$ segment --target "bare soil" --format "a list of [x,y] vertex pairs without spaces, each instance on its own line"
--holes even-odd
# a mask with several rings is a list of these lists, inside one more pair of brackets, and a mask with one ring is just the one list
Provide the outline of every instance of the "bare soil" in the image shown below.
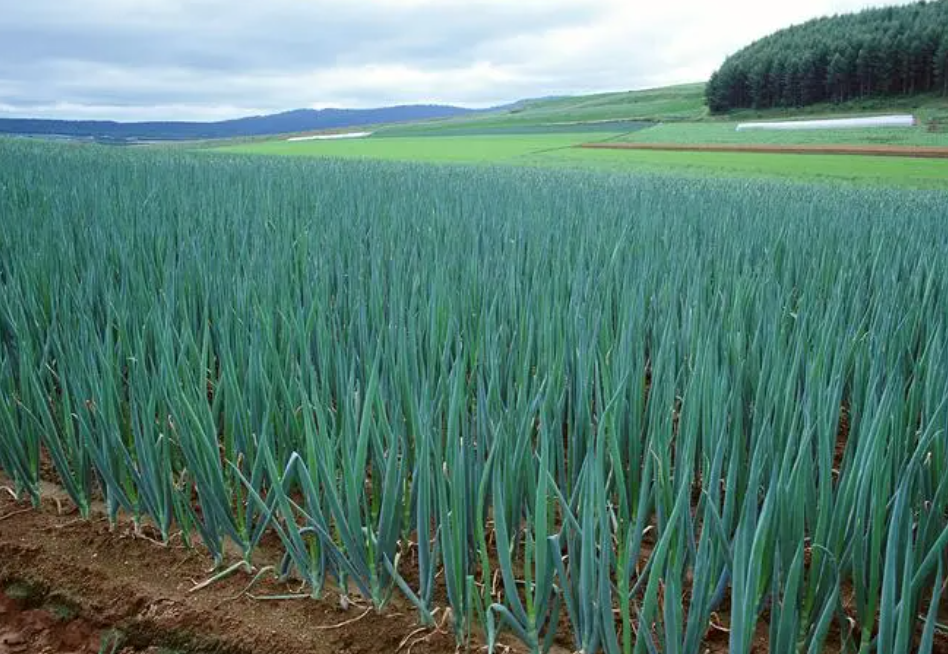
[[32,589],[13,584],[9,592],[22,599],[15,599],[0,590],[0,654],[36,654],[68,652],[79,654],[99,652],[103,636],[89,621],[76,617],[69,604],[57,604],[53,598],[46,606],[36,607],[38,597]]
[[795,154],[888,156],[922,158],[932,158],[941,159],[948,158],[948,147],[934,147],[883,145],[776,145],[754,144],[677,144],[601,142],[582,144],[576,147],[591,149],[641,150],[661,151],[714,152]]
[[[190,592],[195,584],[210,577],[207,557],[179,546],[164,547],[132,531],[131,525],[111,530],[104,518],[82,521],[62,511],[63,502],[51,497],[37,510],[16,502],[0,488],[0,654],[96,654],[111,635],[119,635],[121,644],[113,654],[173,652],[228,654],[358,654],[393,653],[444,654],[455,652],[454,637],[447,626],[442,630],[418,630],[415,613],[396,599],[382,614],[354,605],[343,611],[337,594],[327,591],[321,600],[256,600],[243,593],[251,578],[241,572],[200,591]],[[298,589],[266,579],[252,589],[255,596],[295,593]]]

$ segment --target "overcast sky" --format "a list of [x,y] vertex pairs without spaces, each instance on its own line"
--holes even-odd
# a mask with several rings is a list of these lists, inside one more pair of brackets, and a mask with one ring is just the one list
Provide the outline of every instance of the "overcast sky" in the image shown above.
[[211,120],[304,107],[361,107],[413,103],[448,103],[483,107],[528,97],[643,88],[706,79],[730,52],[781,27],[818,16],[880,4],[863,0],[717,0],[300,0],[8,0],[0,13],[0,117]]

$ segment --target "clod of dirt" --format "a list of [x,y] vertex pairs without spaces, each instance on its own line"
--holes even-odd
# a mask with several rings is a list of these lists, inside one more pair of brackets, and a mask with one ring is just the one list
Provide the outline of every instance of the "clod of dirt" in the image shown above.
[[28,608],[30,598],[19,600],[0,592],[0,654],[94,654],[99,651],[100,637],[96,629],[89,623],[80,619],[63,619],[51,610],[36,608]]
[[25,638],[21,632],[6,632],[0,634],[0,654],[16,654],[26,651],[27,643]]

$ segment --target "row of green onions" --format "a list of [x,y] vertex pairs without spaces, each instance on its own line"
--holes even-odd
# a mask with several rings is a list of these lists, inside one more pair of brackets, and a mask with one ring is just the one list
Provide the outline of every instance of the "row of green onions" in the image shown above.
[[295,160],[79,148],[8,142],[0,147],[0,467],[19,495],[40,502],[40,482],[50,469],[85,517],[100,496],[114,525],[124,516],[207,551],[222,570],[229,542],[251,567],[264,533],[277,533],[285,552],[278,574],[301,579],[315,599],[329,588],[384,609],[396,594],[415,607],[424,626],[447,608],[460,646],[481,632],[492,649],[504,633],[539,653],[557,644],[585,653],[695,653],[725,619],[730,652],[748,654],[762,636],[772,652],[930,652],[945,641],[945,585],[948,550],[948,197],[892,191],[523,170]]

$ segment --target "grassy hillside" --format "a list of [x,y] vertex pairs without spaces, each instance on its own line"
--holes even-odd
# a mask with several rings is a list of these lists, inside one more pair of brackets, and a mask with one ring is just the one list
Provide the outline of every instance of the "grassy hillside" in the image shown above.
[[[399,125],[379,126],[375,136],[395,136],[423,134],[438,135],[473,135],[477,133],[496,133],[503,130],[522,130],[528,126],[545,128],[550,131],[559,130],[571,123],[570,131],[579,131],[579,123],[585,127],[597,123],[646,121],[665,123],[699,122],[710,123],[760,119],[773,119],[800,116],[841,116],[895,112],[916,114],[924,124],[932,120],[948,125],[948,98],[932,94],[892,98],[870,98],[838,103],[825,103],[794,109],[741,110],[718,116],[710,115],[705,104],[704,83],[697,83],[645,90],[607,93],[523,102],[504,110]],[[609,127],[606,131],[633,131]]]
[[[906,98],[868,99],[835,104],[821,104],[799,109],[742,110],[723,116],[710,116],[705,103],[704,82],[644,90],[616,92],[523,101],[500,110],[474,113],[454,117],[410,122],[365,125],[359,128],[375,132],[372,138],[411,136],[457,136],[514,135],[593,132],[619,134],[635,132],[651,123],[726,123],[738,120],[771,119],[800,116],[838,116],[893,112],[913,113],[925,122],[934,119],[948,126],[948,99],[933,95],[922,95]],[[210,147],[285,140],[289,133],[271,136],[203,143]]]
[[529,125],[557,126],[566,123],[586,123],[600,121],[641,121],[698,120],[707,115],[704,99],[704,83],[698,83],[645,90],[621,92],[528,101],[501,111],[380,128],[379,135],[405,135],[420,132],[434,132],[449,133],[455,130],[476,127],[487,129],[502,127],[514,128]]

